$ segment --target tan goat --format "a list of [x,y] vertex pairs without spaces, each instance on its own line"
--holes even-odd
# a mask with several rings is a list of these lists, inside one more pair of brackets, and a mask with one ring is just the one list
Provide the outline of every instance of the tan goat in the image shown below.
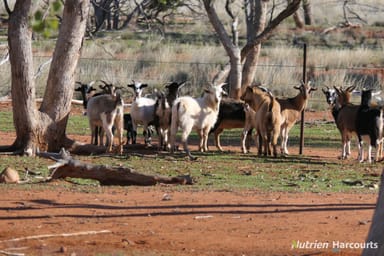
[[[264,156],[271,153],[270,145],[273,147],[273,154],[276,158],[277,154],[277,143],[280,132],[281,122],[281,113],[280,105],[274,97],[257,86],[247,87],[241,98],[243,100],[255,111],[256,127],[257,132],[259,136],[259,151],[258,149],[259,156],[262,152],[261,146],[264,146]],[[243,132],[243,136],[246,135],[246,132]]]
[[294,125],[299,119],[301,116],[301,112],[305,109],[311,92],[317,90],[317,89],[310,86],[310,82],[304,83],[302,82],[300,86],[294,86],[295,89],[299,90],[299,94],[294,97],[290,98],[277,98],[277,101],[280,103],[282,119],[281,132],[281,154],[289,154],[287,147],[288,138],[289,136],[289,132]]

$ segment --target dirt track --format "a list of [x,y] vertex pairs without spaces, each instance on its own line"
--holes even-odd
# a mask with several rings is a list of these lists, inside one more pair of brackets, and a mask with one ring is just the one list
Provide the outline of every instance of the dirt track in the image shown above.
[[[55,253],[69,255],[74,252],[78,255],[265,255],[302,255],[306,253],[326,255],[358,255],[362,252],[357,249],[349,250],[332,248],[334,242],[347,242],[360,243],[364,242],[369,226],[376,198],[375,194],[324,194],[302,193],[266,193],[255,191],[214,192],[210,191],[178,191],[174,188],[158,186],[153,188],[99,188],[97,192],[88,193],[82,192],[46,190],[19,189],[15,187],[1,187],[2,198],[0,216],[0,249],[30,255],[51,255]],[[329,243],[329,249],[292,249],[293,241]],[[36,235],[50,235],[54,237],[22,239],[18,241],[11,240]],[[77,232],[105,231],[105,233],[76,235]],[[67,238],[59,235],[65,233],[70,234]]]

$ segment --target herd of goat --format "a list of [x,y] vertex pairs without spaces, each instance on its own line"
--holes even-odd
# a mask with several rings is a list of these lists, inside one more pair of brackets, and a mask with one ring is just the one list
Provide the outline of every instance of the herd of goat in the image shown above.
[[[289,132],[295,123],[300,119],[301,113],[305,108],[312,91],[316,90],[309,82],[293,87],[299,91],[295,97],[287,98],[277,98],[267,89],[261,86],[250,86],[245,89],[240,100],[231,99],[224,96],[223,84],[210,86],[204,89],[203,95],[198,98],[187,96],[179,96],[179,90],[186,82],[172,82],[165,85],[164,91],[156,92],[153,97],[143,96],[143,91],[149,85],[135,81],[127,86],[133,90],[134,96],[130,109],[130,113],[124,113],[124,102],[118,90],[121,89],[103,81],[100,87],[103,91],[95,94],[94,81],[88,84],[76,82],[79,86],[74,90],[81,92],[83,100],[83,105],[89,120],[91,132],[91,143],[97,145],[104,145],[103,137],[106,133],[107,151],[111,153],[115,134],[118,138],[117,152],[123,153],[123,130],[127,131],[126,143],[136,144],[137,129],[138,125],[142,126],[145,144],[150,145],[154,127],[159,137],[159,149],[174,152],[177,131],[181,129],[181,140],[184,150],[190,159],[195,159],[188,147],[188,137],[193,129],[197,132],[199,139],[199,151],[204,152],[208,150],[207,142],[209,134],[213,133],[216,147],[221,151],[220,136],[224,129],[242,128],[241,143],[242,150],[245,154],[249,149],[252,131],[255,131],[255,140],[258,146],[258,154],[278,156],[277,144],[280,137],[280,148],[281,154],[290,154],[287,147],[288,143]],[[345,160],[350,154],[350,141],[353,134],[357,135],[359,152],[357,157],[360,162],[364,161],[363,141],[361,136],[368,136],[370,140],[367,159],[370,163],[372,147],[376,148],[375,162],[381,160],[382,154],[383,130],[383,109],[379,106],[371,106],[372,90],[362,90],[361,95],[361,105],[351,104],[350,99],[355,87],[351,86],[345,89],[336,87],[332,88],[327,87],[322,90],[331,109],[337,127],[341,133],[342,143],[342,151],[341,158]]]

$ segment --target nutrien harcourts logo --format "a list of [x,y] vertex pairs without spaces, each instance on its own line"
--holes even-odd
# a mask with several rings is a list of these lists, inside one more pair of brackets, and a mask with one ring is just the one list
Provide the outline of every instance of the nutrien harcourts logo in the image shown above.
[[293,241],[292,242],[291,249],[331,249],[336,252],[341,250],[342,249],[377,249],[378,247],[378,243],[376,242],[356,242],[338,241],[324,242],[316,240],[314,241],[305,241],[295,240]]

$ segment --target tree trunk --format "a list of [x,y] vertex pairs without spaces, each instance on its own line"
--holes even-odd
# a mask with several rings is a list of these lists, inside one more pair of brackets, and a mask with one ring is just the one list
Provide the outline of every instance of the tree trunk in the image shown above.
[[65,134],[72,96],[74,89],[74,75],[84,35],[89,6],[89,2],[85,0],[67,0],[65,3],[62,23],[48,78],[46,91],[39,112],[36,105],[31,42],[31,31],[29,25],[29,16],[32,6],[31,1],[17,0],[13,11],[10,16],[8,36],[12,78],[12,94],[14,121],[17,137],[11,150],[19,150],[33,156],[38,148],[42,150],[58,151],[67,142]]
[[[253,0],[249,1],[245,7],[246,12],[247,36],[247,44],[255,41],[256,36],[260,34],[265,28],[266,21],[267,17],[267,2],[260,0]],[[244,64],[242,76],[242,90],[248,86],[252,84],[255,74],[258,62],[258,60],[261,48],[261,42],[252,48],[247,55],[243,57],[242,61]]]
[[47,139],[48,147],[48,151],[59,151],[66,141],[66,128],[69,115],[71,108],[71,100],[73,96],[75,80],[74,76],[78,61],[81,54],[81,49],[85,32],[89,6],[88,0],[67,0],[65,4],[62,23],[52,60],[48,77],[47,84],[40,111],[46,114],[49,118],[45,123],[46,127],[45,135]]
[[11,151],[20,150],[31,153],[34,152],[34,142],[40,141],[38,130],[39,130],[39,114],[36,107],[35,90],[35,85],[33,77],[33,63],[31,41],[32,32],[29,28],[29,14],[32,8],[32,3],[30,0],[22,1],[18,0],[15,4],[14,9],[9,18],[8,36],[9,56],[11,67],[11,83],[12,87],[11,94],[13,105],[13,120],[17,137],[14,143],[9,150]]
[[231,37],[227,34],[225,29],[217,14],[213,4],[214,1],[208,0],[203,0],[206,11],[209,19],[213,27],[218,35],[219,39],[223,45],[229,57],[230,61],[231,68],[229,74],[229,86],[230,90],[229,94],[230,98],[239,99],[241,95],[241,72],[242,68],[241,61],[241,54],[240,50],[238,46],[234,44]]
[[299,13],[298,12],[297,10],[293,15],[293,17],[296,27],[297,28],[301,29],[304,28],[304,22],[302,18],[301,18]]
[[375,256],[384,255],[384,221],[383,223],[384,215],[384,171],[381,175],[380,186],[375,211],[374,211],[371,224],[366,240],[367,247],[363,251],[362,256]]
[[113,21],[113,28],[114,30],[118,30],[119,26],[117,25],[119,25],[120,13],[120,7],[119,0],[114,0],[114,4]]
[[305,25],[312,25],[312,14],[310,0],[303,0],[304,19]]

